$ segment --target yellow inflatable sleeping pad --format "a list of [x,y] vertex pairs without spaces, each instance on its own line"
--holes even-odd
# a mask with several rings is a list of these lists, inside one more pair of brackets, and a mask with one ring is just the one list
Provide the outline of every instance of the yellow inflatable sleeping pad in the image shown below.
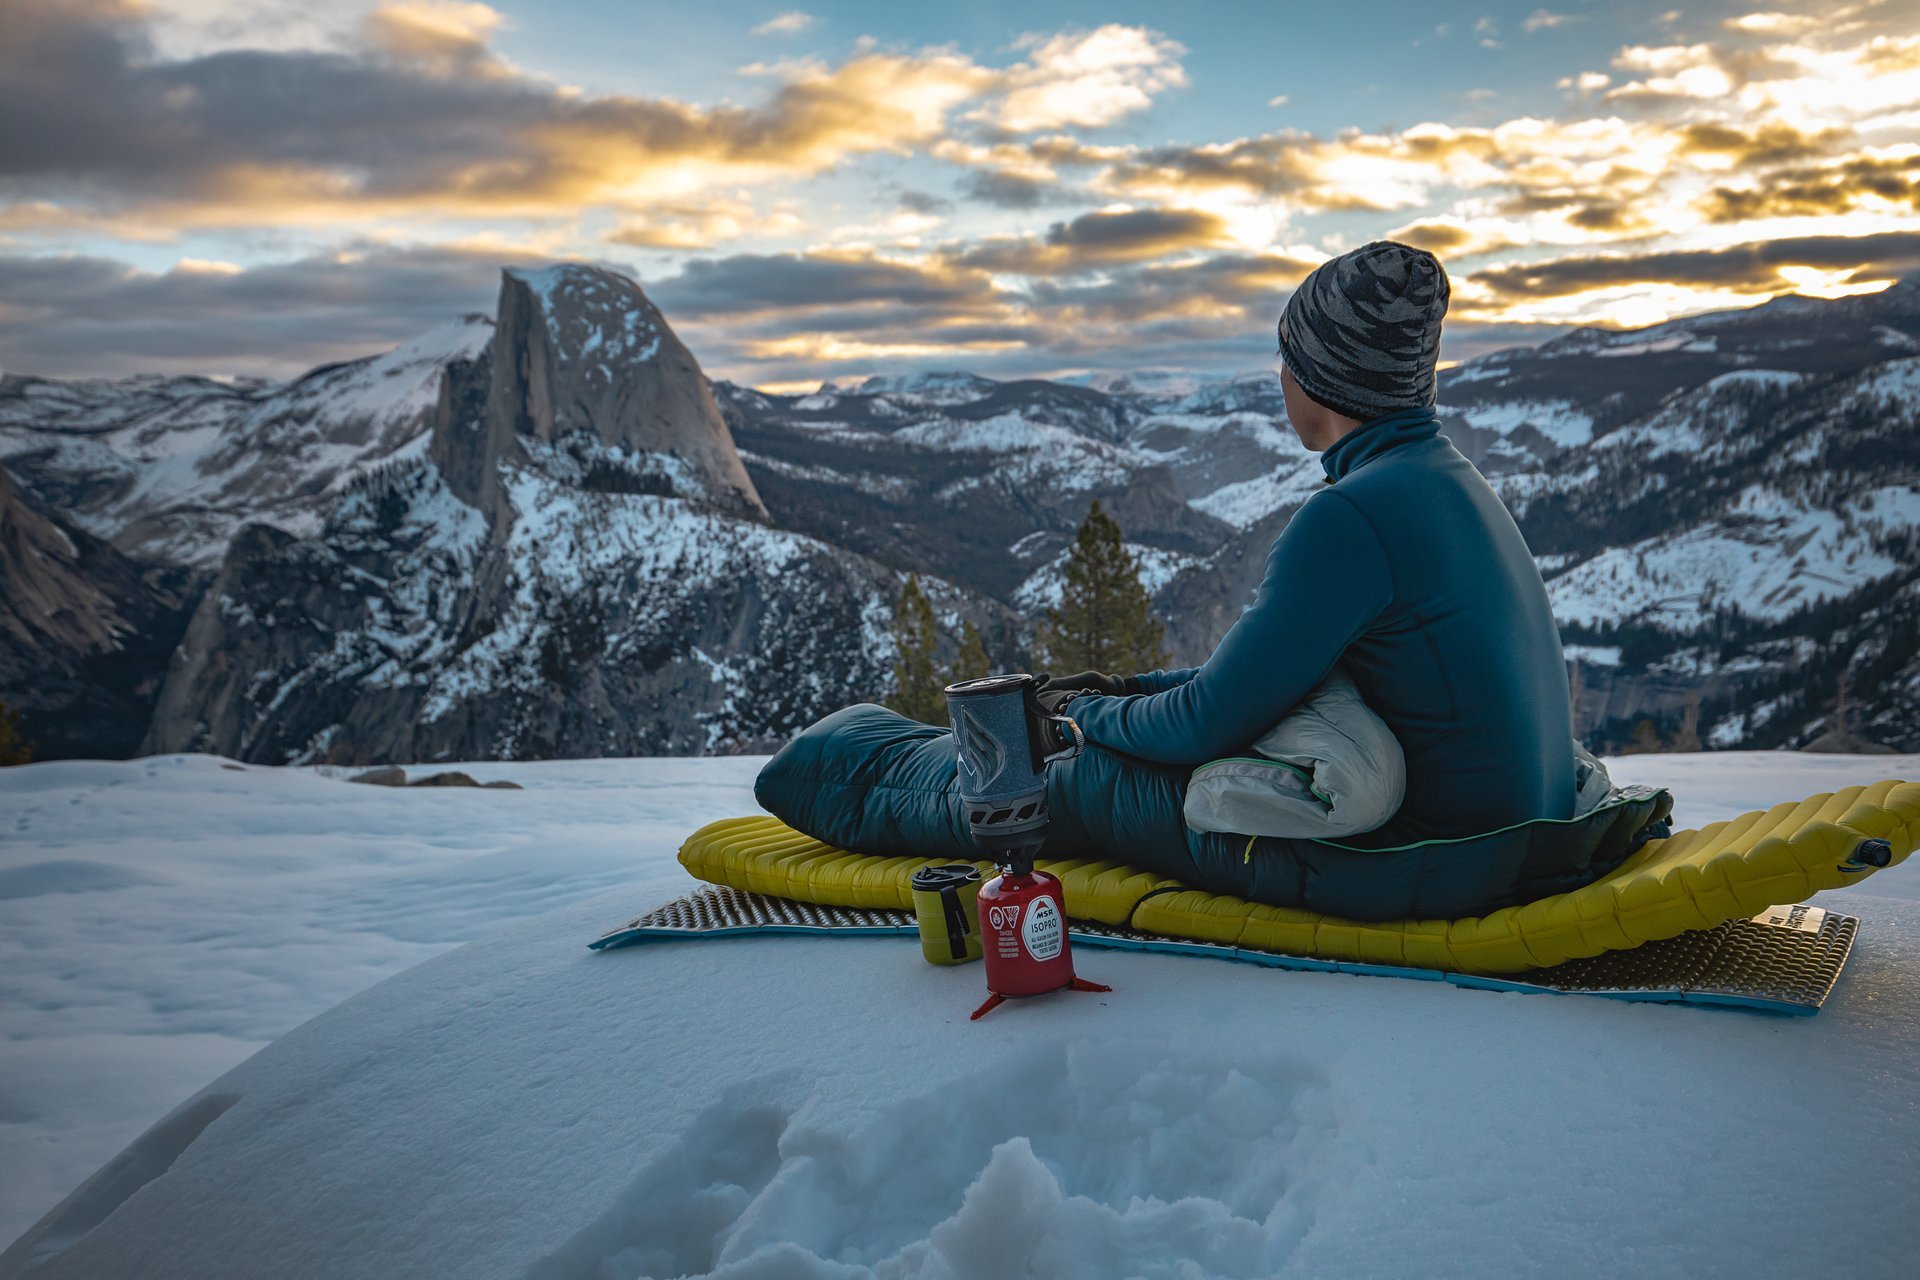
[[[1877,868],[1904,860],[1920,838],[1920,783],[1885,781],[1820,795],[1648,842],[1610,875],[1575,891],[1465,919],[1358,922],[1186,888],[1172,880],[1107,860],[1042,861],[1039,866],[1062,879],[1071,916],[1157,934],[1304,956],[1485,975],[1522,972],[1666,939],[1854,883]],[[827,906],[910,909],[912,871],[951,859],[851,854],[819,842],[765,815],[716,821],[693,834],[680,849],[680,862],[699,880]]]

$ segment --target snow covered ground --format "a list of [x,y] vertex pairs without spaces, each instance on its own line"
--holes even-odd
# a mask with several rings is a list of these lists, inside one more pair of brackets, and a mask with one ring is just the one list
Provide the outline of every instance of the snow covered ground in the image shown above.
[[[931,1276],[1674,1274],[1906,1274],[1919,1244],[1920,870],[1904,865],[1828,902],[1866,917],[1854,959],[1827,1011],[1812,1019],[1484,993],[1410,982],[1279,972],[1184,958],[1086,952],[1079,968],[1116,992],[1019,1003],[971,1025],[980,971],[925,966],[911,940],[750,939],[586,952],[591,936],[690,886],[672,856],[683,834],[712,817],[750,811],[755,758],[461,766],[526,791],[390,790],[192,756],[0,770],[0,1241],[13,1238],[129,1141],[135,1145],[0,1265],[0,1274],[70,1275]],[[1628,758],[1615,776],[1672,785],[1686,826],[1875,776],[1920,777],[1920,759],[1755,754]]]
[[630,900],[672,897],[686,877],[672,857],[688,830],[713,815],[754,811],[750,784],[763,760],[735,758],[455,766],[482,780],[507,777],[527,791],[358,787],[316,771],[243,767],[205,756],[166,756],[128,762],[56,762],[0,771],[0,1245],[9,1242],[85,1177],[187,1096],[290,1029],[378,981],[500,926],[624,885],[603,911],[618,915]]

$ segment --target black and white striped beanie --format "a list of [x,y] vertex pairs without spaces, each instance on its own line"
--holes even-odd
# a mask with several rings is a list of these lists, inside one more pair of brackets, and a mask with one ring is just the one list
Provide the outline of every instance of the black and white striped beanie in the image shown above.
[[1436,367],[1442,322],[1451,295],[1446,271],[1431,252],[1383,239],[1324,262],[1305,278],[1289,299],[1278,325],[1280,355],[1309,397],[1341,414],[1365,421],[1395,410],[1436,403]]

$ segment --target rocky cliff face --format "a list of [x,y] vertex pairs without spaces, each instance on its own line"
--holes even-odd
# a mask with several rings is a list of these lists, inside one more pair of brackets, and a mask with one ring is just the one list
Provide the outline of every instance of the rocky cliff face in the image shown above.
[[141,740],[155,698],[161,666],[185,623],[183,575],[139,567],[105,542],[64,524],[22,496],[5,467],[0,467],[0,685],[5,703],[22,714],[22,732],[44,758],[86,752],[113,756],[130,754]]
[[729,514],[765,519],[767,512],[747,474],[698,364],[636,282],[611,272],[566,264],[535,273],[504,272],[483,410],[473,415],[468,393],[436,410],[430,454],[460,498],[487,510],[495,506],[501,464],[522,461],[530,444],[587,449],[655,494],[688,498]]
[[703,753],[769,744],[859,693],[884,689],[888,671],[887,614],[896,588],[890,575],[820,544],[673,497],[587,489],[573,460],[555,449],[505,470],[498,527],[455,494],[432,463],[417,461],[371,478],[357,487],[319,537],[300,541],[261,525],[244,530],[188,629],[157,709],[147,751],[214,750],[246,760],[368,761]]
[[772,529],[697,367],[632,282],[605,272],[568,268],[527,277],[507,273],[493,343],[471,359],[450,362],[434,411],[428,453],[359,478],[317,536],[301,539],[259,524],[243,530],[193,618],[161,696],[146,750],[212,750],[250,760],[365,761],[709,752],[770,744],[844,702],[885,690],[893,651],[887,623],[898,580],[876,564],[798,534]]

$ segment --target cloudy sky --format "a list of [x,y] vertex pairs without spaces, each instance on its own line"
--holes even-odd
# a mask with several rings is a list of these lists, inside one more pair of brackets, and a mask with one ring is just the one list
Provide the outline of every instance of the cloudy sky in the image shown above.
[[1574,324],[1637,325],[1796,291],[1832,295],[1877,289],[1920,264],[1920,0],[1671,7],[1672,1],[1440,4],[1427,2],[1210,4],[804,0],[805,10],[738,2],[351,0],[0,0],[0,370],[67,376],[162,371],[280,375],[392,345],[454,313],[491,310],[500,267],[576,258],[615,265],[639,277],[712,374],[770,387],[912,369],[963,368],[999,375],[1155,368],[1229,372],[1268,367],[1284,294],[1319,260],[1381,236],[1423,245],[1443,257],[1455,281],[1446,357],[1541,339]]

